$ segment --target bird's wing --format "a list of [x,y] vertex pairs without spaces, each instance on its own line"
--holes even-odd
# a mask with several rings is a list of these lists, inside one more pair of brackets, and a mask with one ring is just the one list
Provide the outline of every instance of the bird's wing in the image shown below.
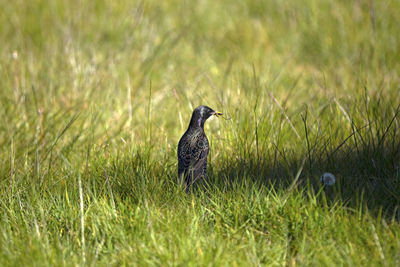
[[196,141],[195,145],[196,143],[195,149],[191,150],[196,153],[192,153],[192,159],[189,168],[189,172],[193,173],[192,174],[191,176],[192,184],[196,180],[201,177],[205,178],[206,174],[207,162],[207,158],[209,151],[209,146],[208,141],[206,136],[204,135]]
[[192,168],[193,174],[193,182],[199,178],[201,177],[205,178],[206,176],[207,161],[207,157],[209,152],[209,147],[207,146],[201,149],[199,155],[198,153],[198,158],[197,160],[194,164]]
[[205,135],[201,135],[191,136],[188,135],[183,137],[180,141],[178,145],[178,174],[181,180],[183,177],[181,176],[187,176],[184,178],[194,181],[201,176],[205,176],[205,173],[207,165],[207,159],[209,148],[207,137]]

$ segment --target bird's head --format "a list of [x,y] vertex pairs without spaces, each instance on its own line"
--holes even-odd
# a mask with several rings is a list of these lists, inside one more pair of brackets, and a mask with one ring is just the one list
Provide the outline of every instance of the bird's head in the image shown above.
[[205,122],[209,117],[214,115],[218,117],[218,116],[222,115],[222,113],[214,111],[214,110],[207,106],[199,106],[195,108],[192,114],[191,123],[190,121],[190,126],[199,127],[203,128]]

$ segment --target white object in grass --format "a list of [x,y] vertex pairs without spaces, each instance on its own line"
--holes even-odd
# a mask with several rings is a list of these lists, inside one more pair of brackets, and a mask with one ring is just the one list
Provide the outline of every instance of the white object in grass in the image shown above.
[[325,184],[323,185],[330,186],[331,186],[335,184],[336,180],[335,176],[331,173],[327,172],[325,173],[323,173],[320,179],[321,179],[321,182]]

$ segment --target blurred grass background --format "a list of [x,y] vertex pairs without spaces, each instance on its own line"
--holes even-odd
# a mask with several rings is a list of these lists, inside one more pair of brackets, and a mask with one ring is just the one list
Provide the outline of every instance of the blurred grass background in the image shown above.
[[[292,2],[250,0],[244,1],[42,1],[0,1],[0,112],[1,242],[0,265],[96,265],[244,265],[399,265],[400,141],[399,109],[400,99],[400,17],[400,1],[329,1],[304,0]],[[186,196],[176,185],[176,145],[187,126],[193,109],[202,103],[226,114],[227,121],[221,118],[207,121],[206,130],[211,143],[209,177],[210,191]],[[318,179],[324,171],[336,174],[337,182],[333,188],[324,188]]]

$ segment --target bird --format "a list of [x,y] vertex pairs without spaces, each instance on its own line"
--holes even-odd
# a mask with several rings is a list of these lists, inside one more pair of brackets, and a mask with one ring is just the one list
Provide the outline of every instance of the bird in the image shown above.
[[202,105],[195,108],[192,114],[188,128],[181,138],[178,144],[177,154],[178,158],[178,175],[179,181],[184,187],[189,194],[191,187],[197,180],[206,178],[207,158],[209,151],[209,142],[204,130],[204,125],[207,119],[214,115],[218,117],[223,114],[221,112],[217,112],[207,106]]

